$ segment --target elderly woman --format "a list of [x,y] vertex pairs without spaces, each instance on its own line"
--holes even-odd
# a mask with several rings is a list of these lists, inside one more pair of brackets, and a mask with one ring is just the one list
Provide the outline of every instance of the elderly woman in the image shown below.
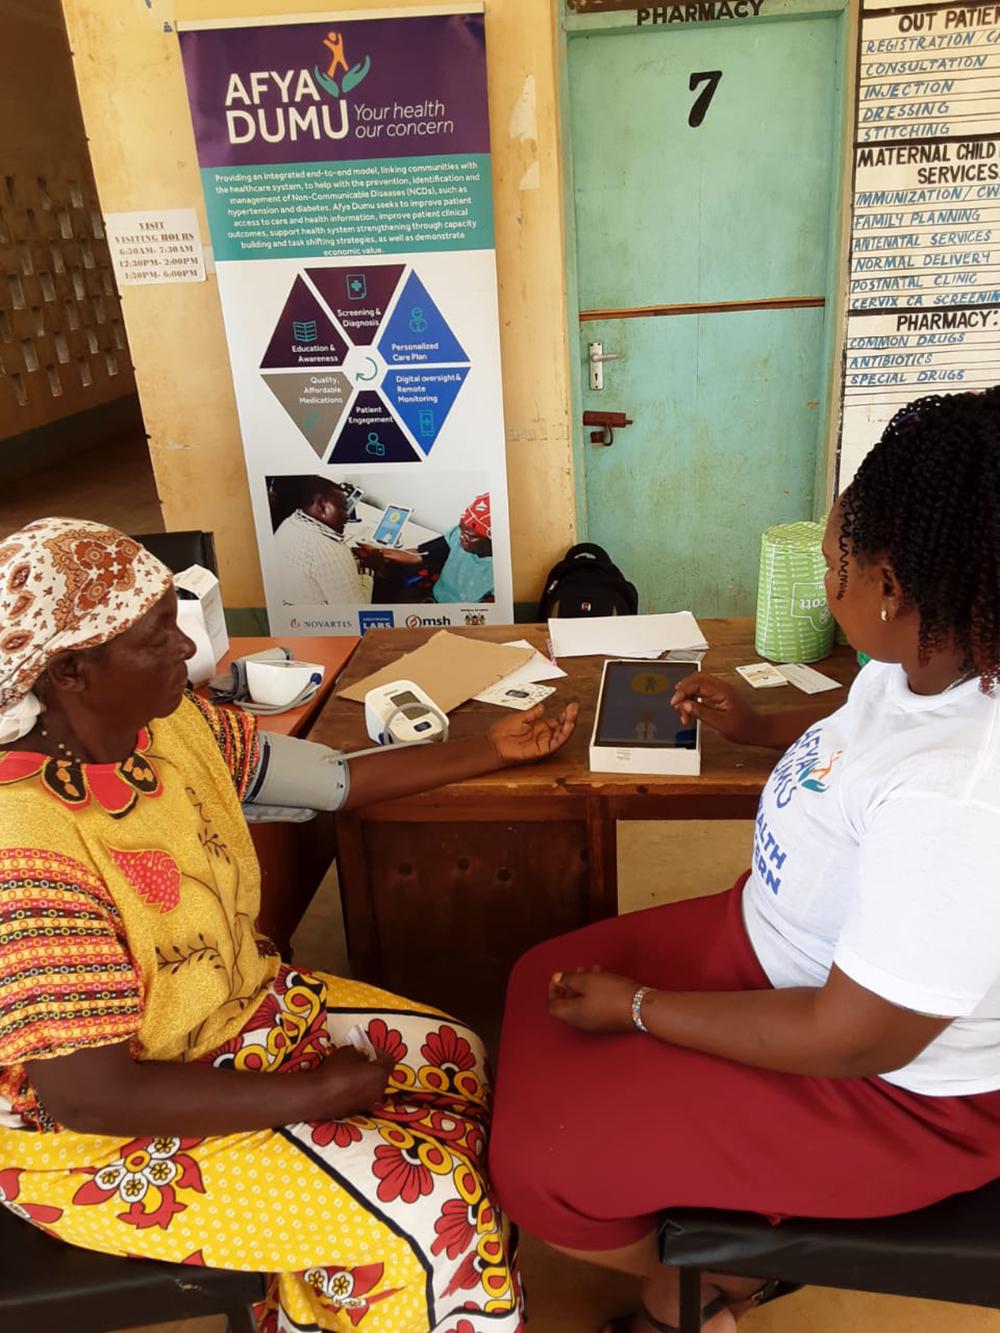
[[[751,871],[726,893],[668,905],[593,926],[535,949],[518,963],[508,992],[491,1163],[501,1203],[516,1221],[565,1251],[645,1277],[642,1314],[617,1320],[614,1330],[671,1330],[678,1318],[677,1271],[659,1264],[655,1242],[657,1215],[671,1206],[703,1206],[781,1215],[860,1218],[911,1210],[1000,1177],[1000,698],[1000,390],[917,401],[895,417],[831,515],[824,543],[829,604],[853,645],[875,659],[859,675],[843,708],[821,721],[815,711],[758,715],[729,683],[698,674],[682,684],[674,703],[686,719],[695,716],[733,742],[785,750],[764,791],[757,818]],[[780,1294],[778,1287],[718,1275],[705,1281],[703,1328],[729,1333],[749,1304]]]
[[0,1201],[69,1243],[111,1253],[275,1273],[263,1329],[453,1330],[515,1333],[522,1316],[501,1220],[483,1173],[489,1091],[482,1049],[474,1034],[449,1017],[359,983],[286,967],[255,930],[260,880],[240,801],[352,806],[545,756],[573,731],[573,708],[551,723],[536,713],[505,718],[476,740],[346,760],[308,742],[271,745],[241,710],[212,708],[185,694],[186,660],[195,648],[178,628],[170,572],[120,532],[77,520],[46,518],[0,542],[0,847]]

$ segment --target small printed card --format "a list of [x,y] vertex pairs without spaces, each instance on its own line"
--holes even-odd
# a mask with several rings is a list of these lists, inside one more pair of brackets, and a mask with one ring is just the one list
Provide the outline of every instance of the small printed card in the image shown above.
[[353,1025],[346,1034],[349,1044],[362,1054],[366,1056],[371,1063],[377,1059],[377,1052],[365,1032],[360,1025]]
[[780,670],[769,663],[759,662],[735,668],[737,673],[755,689],[785,686],[788,682]]
[[539,684],[525,683],[510,685],[501,682],[473,697],[478,701],[524,711],[530,710],[554,693],[554,687]]
[[840,688],[842,683],[824,675],[808,666],[800,664],[781,664],[777,669],[787,681],[808,695]]

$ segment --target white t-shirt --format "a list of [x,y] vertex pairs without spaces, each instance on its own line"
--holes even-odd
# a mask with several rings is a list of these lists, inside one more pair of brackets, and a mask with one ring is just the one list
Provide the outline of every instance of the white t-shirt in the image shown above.
[[744,918],[753,947],[773,986],[822,986],[833,963],[861,986],[896,1004],[918,1012],[957,1019],[910,1064],[882,1077],[906,1089],[933,1096],[971,1094],[1000,1089],[1000,702],[981,693],[978,678],[932,697],[913,694],[901,667],[870,663],[861,671],[843,708],[805,733],[778,763],[762,795],[756,823],[752,872],[743,897]]
[[359,573],[353,554],[342,536],[299,509],[281,523],[274,537],[275,553],[280,572],[282,602],[290,606],[367,604],[371,598],[371,585]]

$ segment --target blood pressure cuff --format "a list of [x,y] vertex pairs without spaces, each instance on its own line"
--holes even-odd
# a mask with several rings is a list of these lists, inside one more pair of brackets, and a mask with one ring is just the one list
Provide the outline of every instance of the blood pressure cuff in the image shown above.
[[250,698],[246,664],[250,661],[273,662],[288,661],[292,659],[292,650],[278,646],[239,658],[232,661],[227,672],[212,679],[209,683],[209,687],[213,702],[245,704]]
[[348,761],[340,752],[307,740],[260,731],[261,757],[254,781],[244,803],[245,814],[251,822],[275,817],[274,808],[278,806],[277,817],[289,820],[309,818],[314,811],[335,811],[343,806],[348,796],[350,781]]

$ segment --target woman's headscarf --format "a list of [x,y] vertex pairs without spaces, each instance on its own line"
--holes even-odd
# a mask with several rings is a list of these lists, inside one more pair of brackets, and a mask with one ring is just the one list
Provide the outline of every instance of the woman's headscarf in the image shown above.
[[121,532],[90,521],[45,517],[0,540],[0,745],[8,744],[30,731],[43,707],[31,689],[56,653],[102,645],[134,625],[171,587],[171,572],[141,545]]
[[490,539],[492,534],[491,509],[491,499],[489,493],[484,493],[476,498],[469,506],[460,519],[461,525],[474,532],[478,537]]

